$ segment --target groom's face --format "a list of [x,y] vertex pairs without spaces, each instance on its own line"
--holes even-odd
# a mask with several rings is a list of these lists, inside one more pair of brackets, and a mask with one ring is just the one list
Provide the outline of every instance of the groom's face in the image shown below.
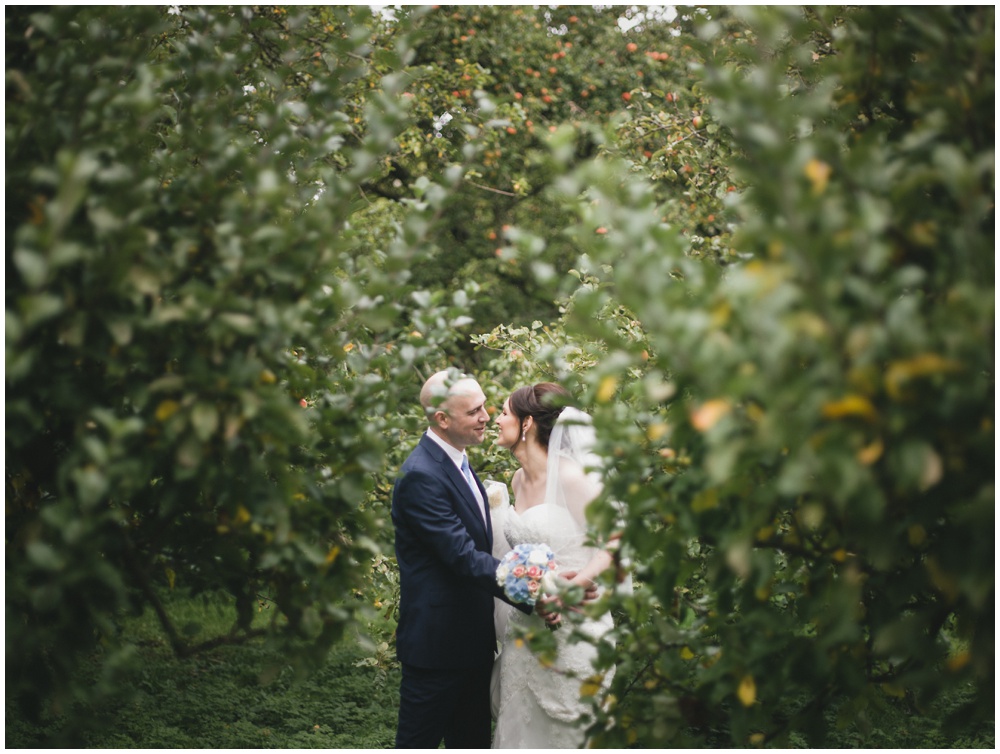
[[485,407],[486,397],[478,383],[473,380],[463,380],[452,388],[449,396],[436,416],[437,424],[448,443],[460,450],[472,445],[478,445],[483,441],[485,430],[489,417]]

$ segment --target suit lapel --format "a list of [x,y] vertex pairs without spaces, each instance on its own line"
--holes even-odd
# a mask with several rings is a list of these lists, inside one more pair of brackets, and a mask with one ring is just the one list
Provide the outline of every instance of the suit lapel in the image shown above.
[[[473,513],[475,519],[487,536],[489,546],[492,547],[492,531],[488,520],[484,521],[483,514],[475,497],[460,469],[451,460],[442,448],[425,435],[420,442],[436,462],[440,464],[445,475],[457,490],[461,498]],[[487,499],[485,489],[473,470],[473,476],[482,496],[485,506]]]
[[[479,521],[483,522],[489,540],[490,548],[492,544],[493,535],[489,510],[489,500],[484,486],[473,469],[472,474],[476,484],[482,497],[483,507],[481,510],[478,502],[473,498],[473,504]],[[485,511],[485,521],[483,515]]]

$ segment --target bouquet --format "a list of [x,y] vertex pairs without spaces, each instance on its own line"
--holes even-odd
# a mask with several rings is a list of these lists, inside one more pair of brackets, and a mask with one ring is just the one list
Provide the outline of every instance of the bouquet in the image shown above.
[[543,544],[520,544],[504,555],[496,572],[497,583],[502,586],[506,595],[512,602],[528,604],[533,606],[544,591],[543,587],[552,587],[555,583],[554,578],[557,565],[554,554],[548,546]]

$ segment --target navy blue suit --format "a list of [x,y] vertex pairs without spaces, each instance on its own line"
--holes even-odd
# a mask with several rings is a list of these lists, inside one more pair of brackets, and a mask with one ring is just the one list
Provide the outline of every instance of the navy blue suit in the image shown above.
[[[463,475],[441,447],[425,435],[402,466],[393,490],[392,519],[395,530],[395,548],[402,586],[396,640],[397,656],[403,667],[396,748],[437,748],[443,738],[448,748],[489,748],[490,742],[489,678],[496,646],[493,618],[493,596],[504,597],[494,578],[498,561],[491,555],[493,534],[488,514],[485,519]],[[484,502],[488,499],[484,488],[476,477]]]

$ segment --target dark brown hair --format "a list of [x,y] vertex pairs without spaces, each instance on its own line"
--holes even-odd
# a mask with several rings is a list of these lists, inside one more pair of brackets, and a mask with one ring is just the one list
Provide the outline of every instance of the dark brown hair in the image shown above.
[[542,446],[547,448],[552,430],[557,419],[563,408],[569,404],[571,396],[566,389],[556,383],[545,382],[517,389],[509,396],[509,408],[518,419],[521,426],[528,415],[534,419],[537,429],[537,439]]

